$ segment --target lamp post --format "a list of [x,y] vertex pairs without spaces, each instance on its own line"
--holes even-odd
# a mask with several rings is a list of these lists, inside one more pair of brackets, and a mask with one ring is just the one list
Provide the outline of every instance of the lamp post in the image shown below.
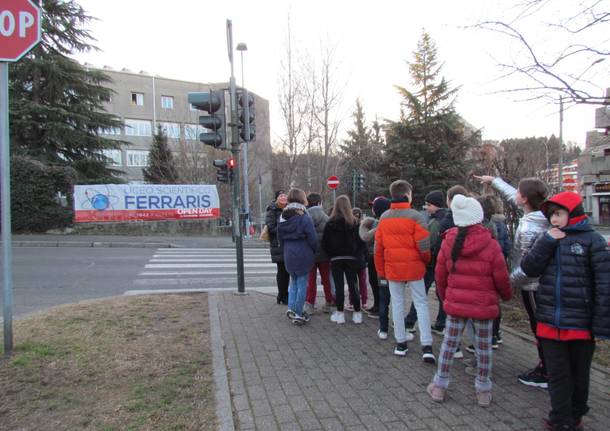
[[[250,136],[249,130],[244,130],[244,136],[245,136],[242,153],[242,159],[244,183],[244,195],[243,210],[245,221],[245,236],[249,239],[251,238],[250,231],[250,220],[249,211],[250,205],[249,198],[248,153],[248,147]],[[244,109],[244,128],[248,122],[249,112],[248,94],[244,82],[244,66],[243,55],[244,51],[247,51],[247,45],[242,42],[237,45],[236,50],[240,52],[241,61],[242,95],[244,102],[243,111]]]

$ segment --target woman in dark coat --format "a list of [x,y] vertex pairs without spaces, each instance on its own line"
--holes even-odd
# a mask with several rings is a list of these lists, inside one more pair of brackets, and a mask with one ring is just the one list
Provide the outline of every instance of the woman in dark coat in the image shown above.
[[283,190],[278,190],[275,194],[275,199],[267,208],[265,223],[269,232],[269,236],[271,259],[277,266],[276,280],[278,288],[277,300],[277,304],[288,305],[288,289],[290,278],[289,274],[285,268],[283,252],[281,245],[278,238],[277,231],[278,223],[283,210],[287,204],[287,196]]

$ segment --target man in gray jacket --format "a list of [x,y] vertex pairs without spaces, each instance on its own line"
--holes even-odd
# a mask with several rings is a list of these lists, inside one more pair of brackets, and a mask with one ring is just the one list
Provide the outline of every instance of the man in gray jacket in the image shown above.
[[[530,325],[534,335],[536,336],[536,307],[535,292],[538,287],[538,278],[530,278],[521,270],[520,263],[525,251],[527,251],[541,233],[546,232],[549,228],[548,220],[540,210],[541,205],[547,197],[548,191],[546,184],[538,178],[525,178],[520,181],[517,189],[498,177],[484,175],[473,177],[485,184],[490,184],[506,201],[522,210],[524,214],[520,219],[515,235],[509,261],[510,265],[510,280],[513,288],[521,290],[524,305],[529,317]],[[537,345],[539,357],[539,363],[535,368],[519,376],[519,381],[525,385],[544,388],[548,388],[548,381],[545,362],[540,342],[538,340]]]
[[317,292],[317,272],[319,271],[323,287],[326,303],[323,308],[324,313],[330,312],[330,307],[335,305],[335,299],[332,292],[330,277],[330,259],[324,251],[320,244],[328,216],[323,209],[320,195],[316,193],[311,193],[307,196],[308,204],[308,212],[313,221],[318,238],[318,251],[315,257],[315,263],[309,274],[306,296],[305,309],[310,315],[313,314],[314,310]]

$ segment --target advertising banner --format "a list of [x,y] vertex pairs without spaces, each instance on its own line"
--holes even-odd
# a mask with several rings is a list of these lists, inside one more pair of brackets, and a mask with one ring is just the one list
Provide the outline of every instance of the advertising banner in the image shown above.
[[102,185],[75,185],[74,190],[74,202],[75,222],[112,222],[143,221],[218,218],[220,213],[218,193],[215,185],[161,185],[139,184],[104,184]]

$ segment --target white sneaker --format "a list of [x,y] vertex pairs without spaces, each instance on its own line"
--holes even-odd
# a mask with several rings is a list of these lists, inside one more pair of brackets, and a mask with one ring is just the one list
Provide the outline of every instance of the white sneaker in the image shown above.
[[362,322],[362,312],[354,312],[352,318],[354,323],[357,324],[361,324]]
[[458,350],[454,353],[453,358],[456,359],[464,359],[464,356],[462,351],[460,350]]
[[388,339],[388,334],[389,333],[378,330],[377,334],[378,334],[379,339],[384,340]]
[[331,321],[336,323],[339,324],[344,324],[345,322],[345,317],[343,312],[335,311],[331,316]]
[[407,331],[406,337],[406,341],[408,342],[414,340],[415,336],[413,333]]

